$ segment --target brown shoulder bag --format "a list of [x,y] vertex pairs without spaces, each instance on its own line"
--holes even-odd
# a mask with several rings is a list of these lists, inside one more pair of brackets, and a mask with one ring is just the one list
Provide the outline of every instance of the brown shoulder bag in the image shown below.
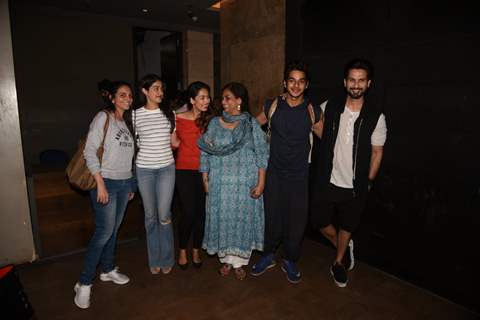
[[[87,138],[82,138],[79,142],[78,148],[69,163],[66,169],[66,173],[69,183],[78,189],[86,191],[96,188],[96,184],[95,180],[93,176],[86,165],[86,161],[83,154],[85,147]],[[105,139],[108,128],[109,122],[109,115],[107,111],[103,111],[107,116],[104,127],[104,133],[102,142],[100,146],[97,151],[97,155],[101,164],[103,155]]]

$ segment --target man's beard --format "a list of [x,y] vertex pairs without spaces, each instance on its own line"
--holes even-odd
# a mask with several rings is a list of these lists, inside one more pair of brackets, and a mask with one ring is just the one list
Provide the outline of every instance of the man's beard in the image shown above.
[[347,90],[347,94],[353,99],[359,99],[363,97],[365,95],[366,91],[367,90],[358,90],[354,91],[351,89],[349,90]]

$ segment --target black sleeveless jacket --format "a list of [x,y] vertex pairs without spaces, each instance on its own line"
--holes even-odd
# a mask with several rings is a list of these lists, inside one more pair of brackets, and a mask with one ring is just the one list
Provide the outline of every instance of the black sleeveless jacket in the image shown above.
[[[372,134],[377,124],[381,112],[365,98],[360,114],[354,124],[353,159],[353,178],[354,194],[360,194],[368,191],[368,176],[370,168],[371,152],[372,152],[371,141]],[[327,186],[330,181],[333,164],[335,142],[337,138],[340,121],[340,117],[344,110],[346,103],[346,96],[331,98],[327,103],[325,110],[325,119],[324,128],[317,160],[317,172],[319,187]]]

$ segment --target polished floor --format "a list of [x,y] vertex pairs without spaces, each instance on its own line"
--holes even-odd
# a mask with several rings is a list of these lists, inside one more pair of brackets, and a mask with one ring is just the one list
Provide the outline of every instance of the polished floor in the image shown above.
[[[102,282],[97,279],[93,285],[91,307],[85,310],[78,309],[73,302],[73,287],[78,278],[82,266],[83,252],[18,267],[20,278],[38,319],[177,319],[370,319],[479,319],[480,316],[448,301],[393,277],[358,261],[354,270],[349,273],[349,282],[347,288],[336,288],[329,273],[329,265],[333,258],[333,250],[317,242],[306,240],[300,266],[303,276],[301,283],[294,285],[288,282],[280,268],[276,267],[259,277],[248,276],[244,281],[237,281],[233,275],[223,278],[217,272],[220,266],[216,257],[204,257],[204,264],[200,270],[189,268],[186,272],[175,267],[170,275],[151,275],[146,264],[146,251],[144,239],[123,242],[118,246],[117,263],[122,271],[130,276],[131,282],[123,286]],[[251,260],[256,261],[259,256],[255,253]]]

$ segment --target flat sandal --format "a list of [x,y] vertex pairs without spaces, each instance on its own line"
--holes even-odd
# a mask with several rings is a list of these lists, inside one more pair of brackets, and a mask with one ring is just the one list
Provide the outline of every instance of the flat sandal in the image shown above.
[[232,268],[232,265],[230,264],[223,264],[221,268],[219,269],[219,273],[220,275],[225,277],[229,275]]
[[156,275],[160,273],[161,269],[160,267],[151,267],[150,270],[151,274]]
[[245,279],[247,275],[245,269],[244,271],[243,267],[239,267],[234,269],[236,279],[241,281]]

